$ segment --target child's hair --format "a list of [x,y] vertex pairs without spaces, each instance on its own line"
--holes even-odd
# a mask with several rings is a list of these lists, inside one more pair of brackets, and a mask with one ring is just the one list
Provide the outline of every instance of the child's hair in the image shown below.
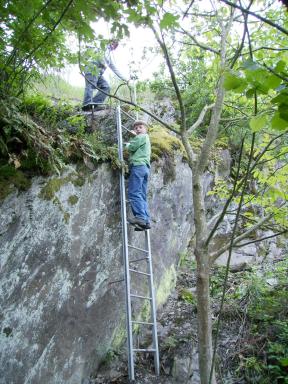
[[138,121],[135,121],[133,125],[133,129],[134,129],[138,126],[140,125],[144,125],[146,128],[147,130],[148,128],[148,127],[147,123],[141,120],[136,120]]

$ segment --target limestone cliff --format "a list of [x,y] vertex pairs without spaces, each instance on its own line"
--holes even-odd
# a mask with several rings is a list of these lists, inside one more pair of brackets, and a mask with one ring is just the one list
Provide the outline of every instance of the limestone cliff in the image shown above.
[[[110,348],[122,342],[125,335],[125,303],[123,282],[114,282],[123,278],[123,264],[121,248],[120,204],[117,172],[111,170],[107,164],[103,164],[94,171],[80,175],[73,167],[60,177],[45,178],[41,177],[34,178],[30,189],[26,192],[10,195],[1,203],[0,238],[1,269],[0,290],[1,303],[0,348],[0,384],[58,383],[79,384],[95,370]],[[175,283],[175,268],[180,252],[185,250],[191,236],[193,217],[191,195],[191,172],[187,165],[177,158],[177,171],[169,181],[163,172],[165,160],[160,160],[152,166],[149,199],[152,219],[151,244],[158,305],[164,302]],[[142,241],[143,233],[134,231],[130,227],[129,236],[131,243]]]

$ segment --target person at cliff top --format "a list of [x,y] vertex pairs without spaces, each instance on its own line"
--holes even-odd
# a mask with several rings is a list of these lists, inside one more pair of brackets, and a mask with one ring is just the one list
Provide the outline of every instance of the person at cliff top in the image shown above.
[[148,180],[150,171],[150,166],[151,146],[149,137],[147,133],[147,124],[142,121],[136,121],[133,126],[133,134],[136,136],[128,143],[126,147],[129,153],[129,168],[130,172],[128,184],[128,197],[133,215],[135,216],[127,220],[139,230],[151,229],[150,221],[150,217],[148,208],[147,197]]
[[[129,80],[119,71],[115,63],[113,55],[113,51],[118,47],[119,43],[117,40],[111,40],[107,47],[104,56],[101,52],[93,51],[96,53],[97,59],[94,59],[88,66],[87,64],[84,71],[85,73],[85,87],[83,104],[82,109],[85,110],[89,110],[93,104],[98,104],[94,109],[102,109],[100,104],[103,104],[107,96],[107,95],[100,91],[102,90],[109,94],[110,92],[110,87],[108,82],[104,75],[105,70],[108,67],[122,80],[128,84]],[[93,98],[93,90],[98,88],[98,91]]]

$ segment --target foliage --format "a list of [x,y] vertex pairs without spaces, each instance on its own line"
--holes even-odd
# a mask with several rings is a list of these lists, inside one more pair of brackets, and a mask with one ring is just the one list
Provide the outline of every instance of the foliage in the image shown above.
[[185,288],[184,288],[180,291],[179,295],[181,299],[182,300],[190,304],[196,305],[196,298],[191,291]]
[[[288,377],[287,363],[288,349],[288,324],[287,320],[288,310],[287,280],[288,268],[288,261],[287,257],[282,260],[269,261],[261,266],[251,268],[249,271],[234,273],[229,276],[225,301],[225,305],[222,315],[223,327],[230,333],[231,343],[230,348],[226,345],[221,354],[221,364],[219,368],[221,375],[225,374],[222,370],[224,366],[226,370],[233,373],[233,382],[273,384],[287,383]],[[224,269],[215,269],[211,277],[214,306],[218,305],[222,289]],[[233,336],[233,329],[235,329],[236,341]]]
[[6,164],[4,165],[0,165],[0,201],[4,199],[8,195],[15,190],[24,191],[30,187],[31,183],[28,177],[21,171],[16,169],[13,165]]
[[110,160],[114,168],[119,167],[117,149],[106,145],[99,134],[89,135],[85,133],[86,123],[83,115],[79,115],[71,105],[66,103],[60,103],[54,106],[51,101],[42,95],[33,95],[25,98],[22,102],[18,99],[11,97],[6,99],[0,107],[1,116],[0,123],[1,134],[0,147],[0,161],[1,171],[0,181],[2,198],[12,191],[14,186],[21,190],[27,188],[29,184],[28,178],[37,173],[48,174],[55,172],[59,174],[69,162],[85,162],[89,161],[95,164]]
[[250,59],[243,62],[237,73],[231,71],[226,73],[225,82],[224,83],[226,90],[231,90],[238,93],[243,93],[243,91],[248,99],[255,96],[255,91],[257,95],[275,95],[271,100],[270,108],[256,116],[253,116],[250,120],[250,126],[253,132],[258,132],[265,128],[269,128],[280,131],[288,128],[287,100],[288,84],[287,73],[288,75],[288,58],[283,54],[274,65],[272,69],[273,73],[269,70]]
[[[255,356],[247,356],[248,350],[244,355],[238,370],[239,374],[244,371],[247,378],[248,382],[275,383],[288,383],[288,364],[287,360],[288,352],[288,323],[287,319],[288,311],[288,289],[287,282],[288,264],[287,259],[278,263],[271,269],[269,265],[262,275],[253,274],[250,283],[247,287],[245,295],[249,295],[248,315],[252,323],[251,332],[251,337],[261,340],[262,348],[256,346],[251,351]],[[250,364],[253,359],[254,364]]]
[[90,23],[100,17],[108,20],[113,17],[113,27],[115,34],[123,35],[123,28],[119,22],[119,11],[122,5],[115,1],[104,2],[100,0],[84,0],[57,1],[29,0],[24,3],[18,0],[1,1],[0,12],[2,16],[0,38],[0,50],[1,54],[0,65],[1,88],[7,93],[17,95],[27,87],[27,83],[37,77],[42,69],[61,67],[67,62],[76,62],[77,58],[74,51],[68,48],[67,39],[68,32],[71,38],[89,41],[95,40],[95,34]]

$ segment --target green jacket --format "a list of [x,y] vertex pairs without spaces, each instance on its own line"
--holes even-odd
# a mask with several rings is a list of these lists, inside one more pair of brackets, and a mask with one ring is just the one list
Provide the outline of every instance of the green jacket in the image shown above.
[[150,140],[148,134],[141,134],[136,136],[127,144],[129,155],[129,164],[132,165],[146,165],[150,166],[151,147]]

